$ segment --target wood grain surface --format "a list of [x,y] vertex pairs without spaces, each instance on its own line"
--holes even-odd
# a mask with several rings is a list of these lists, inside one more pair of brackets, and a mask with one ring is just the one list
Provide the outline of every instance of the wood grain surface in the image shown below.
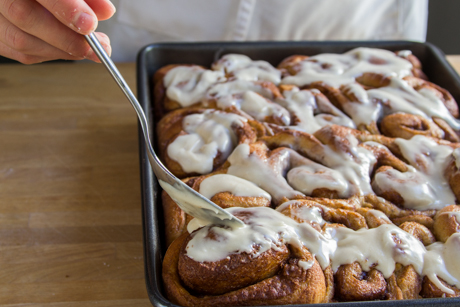
[[[137,127],[137,120],[133,109],[102,65],[86,63],[52,63],[28,66],[11,64],[0,67],[0,305],[25,306],[48,303],[52,306],[151,306],[146,291],[144,275]],[[131,87],[135,90],[135,63],[117,65]]]
[[[10,64],[0,64],[0,306],[150,306],[145,285],[142,240],[141,201],[138,149],[137,120],[133,109],[101,64],[85,63],[51,63],[29,66]],[[132,88],[135,89],[135,63],[117,64]],[[456,69],[460,72],[460,56],[447,57]]]
[[446,56],[447,59],[453,67],[457,72],[458,73],[460,73],[460,55],[450,55]]

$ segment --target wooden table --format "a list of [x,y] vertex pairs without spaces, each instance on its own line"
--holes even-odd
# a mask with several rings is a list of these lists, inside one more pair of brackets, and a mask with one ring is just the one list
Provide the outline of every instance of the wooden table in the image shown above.
[[[51,63],[29,66],[0,64],[0,304],[8,306],[27,306],[47,303],[51,306],[150,306],[144,280],[137,126],[137,119],[131,106],[102,65],[85,63]],[[117,65],[130,85],[135,89],[135,63]],[[448,56],[451,63],[460,72],[460,56]]]
[[447,58],[448,60],[456,71],[460,73],[460,55],[448,55]]
[[[142,238],[141,199],[138,148],[137,123],[135,112],[102,65],[86,63],[52,63],[29,66],[12,64],[0,66],[0,305],[24,306],[28,303],[48,303],[52,306],[150,306],[145,285]],[[119,69],[134,91],[135,87],[135,63],[119,65]]]

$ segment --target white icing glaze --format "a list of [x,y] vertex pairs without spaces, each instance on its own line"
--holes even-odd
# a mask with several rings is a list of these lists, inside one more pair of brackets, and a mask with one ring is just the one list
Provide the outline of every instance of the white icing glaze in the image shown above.
[[279,119],[283,125],[290,125],[290,115],[288,111],[280,105],[270,100],[273,99],[273,92],[259,84],[242,80],[237,79],[215,84],[207,91],[205,99],[202,101],[205,105],[210,101],[215,100],[218,108],[221,109],[226,109],[230,107],[234,107],[248,114],[254,118],[262,122],[266,120],[266,117],[272,116]]
[[[168,97],[185,106],[215,98],[220,108],[235,106],[258,120],[270,115],[282,118],[286,126],[290,125],[289,111],[297,115],[299,122],[295,128],[311,133],[331,123],[353,127],[379,121],[384,115],[399,112],[419,115],[428,119],[435,117],[443,119],[456,130],[460,130],[460,121],[454,118],[435,94],[427,89],[415,90],[400,78],[411,74],[412,65],[401,57],[407,57],[411,52],[399,52],[398,56],[389,51],[365,48],[358,48],[342,55],[324,54],[311,57],[301,63],[299,74],[284,78],[282,83],[300,86],[321,80],[334,87],[345,86],[358,100],[343,105],[344,112],[350,115],[354,123],[342,112],[333,106],[331,115],[318,114],[319,107],[311,91],[295,89],[284,93],[285,99],[278,105],[264,98],[273,99],[271,92],[251,81],[262,80],[280,83],[280,72],[265,61],[253,61],[245,56],[232,54],[226,56],[209,71],[196,67],[177,67],[168,72],[164,80]],[[291,150],[284,150],[276,163],[250,154],[248,144],[238,145],[228,159],[231,164],[227,175],[215,175],[202,182],[200,192],[209,198],[218,192],[229,191],[235,195],[271,197],[278,200],[304,194],[309,195],[315,188],[326,188],[337,191],[343,199],[355,194],[364,195],[373,193],[373,189],[394,189],[404,198],[404,207],[417,210],[438,209],[455,202],[455,197],[443,173],[450,155],[454,157],[457,168],[460,168],[460,150],[440,145],[425,137],[416,136],[409,140],[395,140],[404,157],[411,165],[408,172],[402,173],[393,169],[377,174],[371,188],[369,175],[376,161],[372,153],[359,145],[357,139],[350,135],[347,152],[338,152],[325,145],[322,165],[303,158]],[[215,242],[206,239],[206,230],[198,230],[187,248],[187,254],[198,261],[216,261],[232,253],[254,251],[254,245],[260,246],[257,255],[271,248],[277,249],[282,244],[307,247],[323,268],[331,264],[335,272],[340,265],[358,261],[366,272],[374,266],[387,277],[393,272],[395,263],[412,264],[418,273],[428,277],[444,292],[453,293],[441,284],[437,276],[460,288],[460,263],[457,256],[460,252],[460,234],[453,234],[445,244],[437,242],[426,248],[417,240],[394,225],[386,224],[373,229],[356,231],[346,228],[329,228],[321,234],[306,223],[300,224],[268,208],[249,208],[253,215],[242,228],[212,228],[223,240]],[[235,115],[232,119],[210,118],[210,112],[201,118],[197,115],[184,120],[185,130],[190,135],[178,137],[168,149],[168,154],[188,172],[206,173],[212,171],[212,162],[218,150],[226,156],[230,154],[237,142],[230,126],[243,123],[244,119]],[[390,85],[376,89],[365,90],[354,81],[365,72],[375,72],[391,77]],[[325,225],[318,207],[298,207],[293,213],[301,218]],[[189,233],[199,228],[210,229],[207,221],[194,219],[188,226]],[[373,215],[388,222],[389,218],[379,211],[369,210]],[[307,271],[311,266],[311,262],[301,261],[300,266]],[[225,82],[224,73],[234,75],[233,79]],[[460,213],[450,213],[459,221]],[[232,208],[233,214],[244,209]],[[384,146],[367,142],[371,146]],[[290,203],[286,201],[278,210]]]
[[226,174],[216,174],[208,177],[201,182],[199,189],[199,193],[209,199],[213,197],[216,194],[222,192],[229,192],[235,196],[256,197],[263,197],[271,201],[271,196],[266,192],[257,186],[253,183],[249,181],[232,175]]
[[421,210],[436,209],[440,209],[448,205],[455,203],[455,196],[451,189],[448,181],[443,174],[447,166],[448,160],[453,151],[451,147],[438,144],[432,140],[421,135],[417,135],[408,140],[400,139],[396,139],[395,142],[399,147],[403,156],[411,165],[408,171],[403,173],[395,169],[389,169],[374,176],[373,188],[377,191],[393,190],[399,193],[404,200],[404,208]]
[[268,87],[264,87],[260,84],[256,82],[249,82],[245,80],[233,79],[225,82],[215,83],[207,90],[205,100],[217,99],[219,103],[225,106],[232,105],[232,103],[226,100],[232,101],[231,100],[235,99],[233,96],[239,97],[243,93],[247,91],[252,91],[257,93],[268,99],[273,99],[274,97],[273,93]]
[[177,66],[166,73],[163,81],[166,88],[166,93],[167,97],[179,103],[182,107],[186,107],[201,101],[209,87],[213,84],[224,80],[224,73],[217,71],[212,71],[196,66]]
[[307,195],[312,195],[312,193],[315,189],[324,188],[334,191],[337,191],[339,196],[345,198],[351,194],[349,183],[339,171],[331,169],[316,163],[312,163],[307,165],[302,165],[291,169],[287,174],[288,183],[295,189]]
[[423,88],[417,91],[413,88],[404,80],[396,78],[392,78],[389,86],[373,89],[367,91],[370,100],[375,100],[380,102],[384,107],[384,114],[391,114],[400,112],[417,115],[430,119],[434,117],[440,118],[444,120],[455,130],[460,130],[460,121],[453,117],[439,97],[438,97],[431,91],[425,88]]
[[423,244],[414,237],[392,224],[384,224],[376,228],[368,229],[363,228],[356,231],[345,227],[335,228],[330,228],[327,230],[330,234],[331,238],[337,242],[337,249],[332,258],[332,268],[335,272],[340,265],[352,263],[356,261],[361,265],[364,271],[368,271],[375,266],[387,279],[392,274],[395,268],[395,263],[400,263],[404,265],[408,265],[412,264],[417,272],[421,272],[423,267],[423,258],[425,251]]
[[[365,272],[376,267],[387,279],[394,272],[395,264],[399,263],[406,266],[411,265],[421,276],[426,276],[447,293],[453,292],[440,284],[438,276],[450,284],[460,287],[460,259],[457,255],[460,251],[460,233],[453,234],[445,244],[438,242],[426,247],[414,237],[393,224],[385,224],[372,229],[362,229],[355,231],[345,227],[332,228],[327,226],[324,233],[317,231],[307,223],[298,223],[294,220],[283,215],[277,211],[259,206],[258,208],[227,208],[232,214],[245,213],[241,216],[246,226],[239,228],[205,226],[199,229],[188,229],[192,232],[192,238],[186,248],[187,255],[199,262],[221,260],[234,253],[251,253],[256,257],[271,248],[278,250],[282,244],[291,245],[298,248],[304,246],[314,255],[323,269],[330,265],[335,273],[341,265],[359,262]],[[211,241],[207,235],[211,228],[214,235]]]
[[313,94],[313,90],[300,90],[296,86],[291,90],[283,92],[284,100],[278,102],[286,107],[291,112],[296,115],[299,122],[290,128],[301,130],[312,134],[324,126],[334,124],[355,128],[355,125],[351,119],[330,103],[327,107],[331,114],[324,114],[320,113],[322,107],[318,105],[315,97]]
[[375,191],[385,191],[392,190],[398,193],[404,200],[404,208],[423,210],[431,209],[437,201],[436,192],[433,186],[422,173],[418,172],[412,167],[408,172],[401,172],[395,169],[388,169],[383,172],[378,173],[374,176],[373,187]]
[[[317,188],[327,188],[337,192],[341,196],[345,198],[356,194],[363,195],[371,193],[372,189],[370,183],[370,172],[376,160],[372,153],[366,149],[357,145],[357,139],[349,135],[351,145],[349,154],[334,151],[328,147],[324,147],[326,154],[324,158],[325,166],[314,162],[287,148],[277,152],[277,155],[267,160],[263,160],[256,156],[249,154],[249,146],[245,144],[239,145],[228,159],[230,166],[227,173],[253,182],[271,195],[276,200],[280,200],[284,197],[291,198],[297,195],[310,194]],[[283,177],[286,173],[287,180]]]
[[353,73],[349,72],[347,73],[357,76],[361,75],[363,71],[366,72],[373,72],[381,74],[394,76],[401,78],[412,74],[411,70],[413,67],[411,63],[406,60],[399,57],[393,52],[387,50],[375,48],[364,48],[362,47],[351,50],[344,55],[351,55],[356,57],[359,63],[352,68]]
[[281,72],[274,67],[269,63],[265,61],[254,61],[246,55],[238,54],[228,54],[220,58],[212,67],[213,70],[223,71],[228,74],[232,74],[235,78],[250,81],[268,81],[277,84],[279,84],[281,80]]
[[[460,263],[458,259],[460,254],[460,233],[453,233],[448,239],[444,245],[443,253],[442,255],[445,262],[445,265],[447,269],[447,273],[442,276],[438,274],[438,276],[444,279],[448,283],[455,286],[460,289]],[[458,216],[457,217],[457,221],[459,221]]]
[[344,88],[355,96],[357,101],[352,101],[345,103],[343,107],[346,113],[350,115],[353,120],[357,125],[362,124],[369,124],[373,122],[377,122],[386,115],[400,112],[410,114],[421,116],[429,120],[433,117],[441,118],[447,122],[453,129],[460,130],[460,121],[452,116],[439,97],[438,97],[430,90],[426,88],[422,88],[417,91],[408,84],[407,81],[393,77],[388,86],[366,90],[361,86],[356,83],[351,83],[344,85]]
[[454,216],[457,223],[460,224],[460,212],[456,211],[458,212],[451,212],[447,213],[450,215],[448,216]]
[[[282,83],[300,86],[320,81],[336,88],[342,85],[357,96],[357,101],[346,103],[343,107],[346,113],[350,115],[356,124],[368,124],[378,121],[383,115],[402,112],[419,115],[429,119],[436,117],[443,119],[455,130],[460,130],[460,121],[452,116],[439,97],[432,91],[424,87],[417,91],[407,84],[402,78],[411,75],[412,64],[394,53],[385,50],[364,48],[358,48],[343,54],[322,54],[313,56],[302,62],[300,71],[295,75],[284,78]],[[365,72],[376,73],[391,77],[390,85],[383,87],[366,91],[355,82],[355,78],[360,76]],[[409,52],[402,52],[398,55],[407,56]]]
[[213,168],[213,161],[219,151],[226,158],[237,144],[236,134],[233,132],[232,125],[242,126],[246,119],[235,114],[221,112],[211,110],[207,110],[199,114],[193,114],[186,116],[183,120],[183,130],[189,134],[179,136],[168,146],[167,151],[170,158],[178,162],[184,171],[189,172],[196,172],[202,174],[211,172]]
[[[186,252],[189,257],[199,262],[210,261],[217,261],[226,258],[229,254],[247,252],[255,255],[256,257],[271,248],[278,250],[281,245],[288,244],[301,249],[302,245],[311,246],[310,251],[316,251],[315,257],[323,268],[328,265],[330,254],[336,249],[336,242],[327,238],[307,223],[298,223],[292,219],[272,209],[264,207],[256,208],[228,208],[227,210],[234,214],[240,211],[251,213],[250,217],[246,216],[241,218],[246,225],[237,229],[230,227],[220,228],[209,225],[199,229],[192,234],[192,238],[187,245]],[[207,233],[211,227],[216,239],[214,240],[208,240]]]
[[302,269],[306,271],[311,268],[314,264],[314,261],[310,260],[312,261],[306,261],[300,260],[299,259],[298,264]]
[[370,182],[370,174],[376,161],[376,159],[372,152],[361,146],[358,146],[358,140],[352,135],[348,135],[347,138],[349,145],[347,148],[348,152],[338,152],[333,150],[329,147],[325,145],[325,156],[323,162],[323,164],[339,172],[352,186],[350,189],[351,194],[367,195],[373,192]]
[[422,275],[426,276],[442,291],[449,294],[454,294],[454,291],[451,290],[443,285],[438,278],[439,277],[449,284],[460,288],[460,263],[458,255],[460,254],[460,233],[452,234],[445,243],[437,242],[427,246],[427,252],[425,256],[426,261],[423,270]]
[[343,84],[349,83],[354,81],[354,77],[346,75],[345,73],[355,62],[352,57],[341,57],[340,55],[332,54],[322,54],[308,58],[308,60],[301,62],[301,67],[299,72],[296,75],[284,77],[281,82],[283,84],[292,84],[301,87],[315,82],[322,81],[333,87],[338,87]]
[[235,149],[228,159],[231,164],[227,171],[227,173],[250,181],[269,193],[275,200],[279,200],[283,197],[291,198],[297,195],[302,195],[302,193],[294,190],[287,182],[283,175],[283,170],[288,166],[290,151],[286,151],[281,155],[279,156],[278,165],[270,165],[268,161],[264,161],[254,154],[250,154],[250,147],[246,144],[240,144]]
[[[308,206],[302,205],[304,206],[300,206],[292,207],[290,212],[293,216],[303,220],[305,220],[316,223],[321,226],[327,223],[322,217],[321,211],[318,207],[314,206]],[[287,207],[298,202],[299,201],[293,200],[285,202],[276,208],[277,212],[282,212]],[[328,210],[328,208],[324,206],[324,210]]]
[[367,211],[377,218],[386,222],[391,223],[392,223],[390,219],[389,219],[387,215],[386,215],[381,211],[373,209],[369,209],[371,210]]
[[419,176],[424,178],[426,187],[430,192],[425,195],[432,194],[432,201],[428,206],[413,204],[415,205],[408,207],[420,210],[433,209],[440,209],[451,204],[455,204],[455,197],[444,174],[449,158],[453,151],[451,147],[437,144],[435,141],[421,135],[417,135],[408,140],[400,139],[396,139],[395,142],[399,147],[404,157],[420,174]]
[[[265,121],[266,117],[272,116],[280,119],[283,125],[289,125],[290,121],[290,115],[288,111],[281,106],[275,103],[270,101],[258,94],[252,91],[247,91],[242,94],[241,99],[233,104],[248,114],[260,121]],[[220,104],[219,107],[226,107]]]
[[406,58],[410,56],[411,54],[412,56],[412,51],[410,50],[399,50],[401,51],[397,51],[396,54],[401,57]]
[[444,212],[439,215],[448,215],[449,219],[451,216],[452,218],[453,216],[457,223],[458,224],[460,225],[460,212],[458,211],[446,211],[448,212]]
[[343,108],[346,113],[350,115],[354,123],[358,126],[361,124],[369,124],[375,122],[382,117],[383,111],[382,105],[375,100],[371,100],[366,90],[360,85],[356,83],[349,83],[344,85],[344,90],[350,92],[356,97],[357,101],[352,101],[343,105]]
[[[321,164],[316,163],[287,148],[280,151],[272,158],[263,160],[254,155],[249,155],[249,145],[243,144],[238,146],[228,160],[231,164],[228,173],[251,181],[265,190],[278,200],[284,197],[291,198],[297,195],[310,194],[315,188],[327,188],[338,192],[341,197],[346,198],[355,195],[366,195],[373,192],[370,183],[370,173],[376,160],[372,152],[363,147],[358,145],[358,141],[353,135],[348,135],[349,146],[347,148],[348,152],[336,152],[327,145],[323,145],[324,154],[319,157]],[[384,146],[373,142],[366,142],[368,146]],[[286,174],[287,180],[282,176]]]
[[342,54],[321,54],[310,57],[301,63],[301,69],[296,75],[286,77],[281,82],[285,84],[293,84],[299,86],[303,86],[314,82],[321,81],[329,85],[337,88],[341,85],[354,82],[355,78],[360,76],[365,72],[372,72],[387,75],[396,76],[400,78],[411,74],[412,64],[406,60],[399,57],[392,52],[383,49],[367,48],[357,48]]

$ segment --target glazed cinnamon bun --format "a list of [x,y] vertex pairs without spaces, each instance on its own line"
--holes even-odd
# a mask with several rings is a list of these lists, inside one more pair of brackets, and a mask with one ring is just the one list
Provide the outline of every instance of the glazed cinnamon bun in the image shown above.
[[196,65],[169,65],[158,70],[154,77],[155,112],[160,116],[156,129],[158,150],[163,163],[189,186],[243,221],[246,226],[237,228],[199,221],[183,213],[165,191],[161,192],[166,246],[162,274],[166,296],[172,303],[189,306],[281,305],[373,300],[401,300],[460,296],[460,264],[457,255],[460,251],[460,142],[460,123],[457,103],[449,92],[428,80],[418,59],[409,51],[391,51],[372,48],[357,48],[342,54],[294,55],[275,64],[238,54],[226,54],[212,63],[209,68]]

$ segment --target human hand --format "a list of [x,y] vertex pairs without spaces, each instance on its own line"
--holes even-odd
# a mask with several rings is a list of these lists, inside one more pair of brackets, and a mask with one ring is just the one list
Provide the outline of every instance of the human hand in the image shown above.
[[[30,64],[59,59],[73,60],[88,59],[100,62],[83,36],[92,32],[96,29],[99,20],[105,20],[111,17],[115,12],[115,8],[109,0],[0,0],[0,55],[13,59],[25,64]],[[107,35],[100,33],[95,33],[102,45],[109,55],[111,54],[110,40]]]

